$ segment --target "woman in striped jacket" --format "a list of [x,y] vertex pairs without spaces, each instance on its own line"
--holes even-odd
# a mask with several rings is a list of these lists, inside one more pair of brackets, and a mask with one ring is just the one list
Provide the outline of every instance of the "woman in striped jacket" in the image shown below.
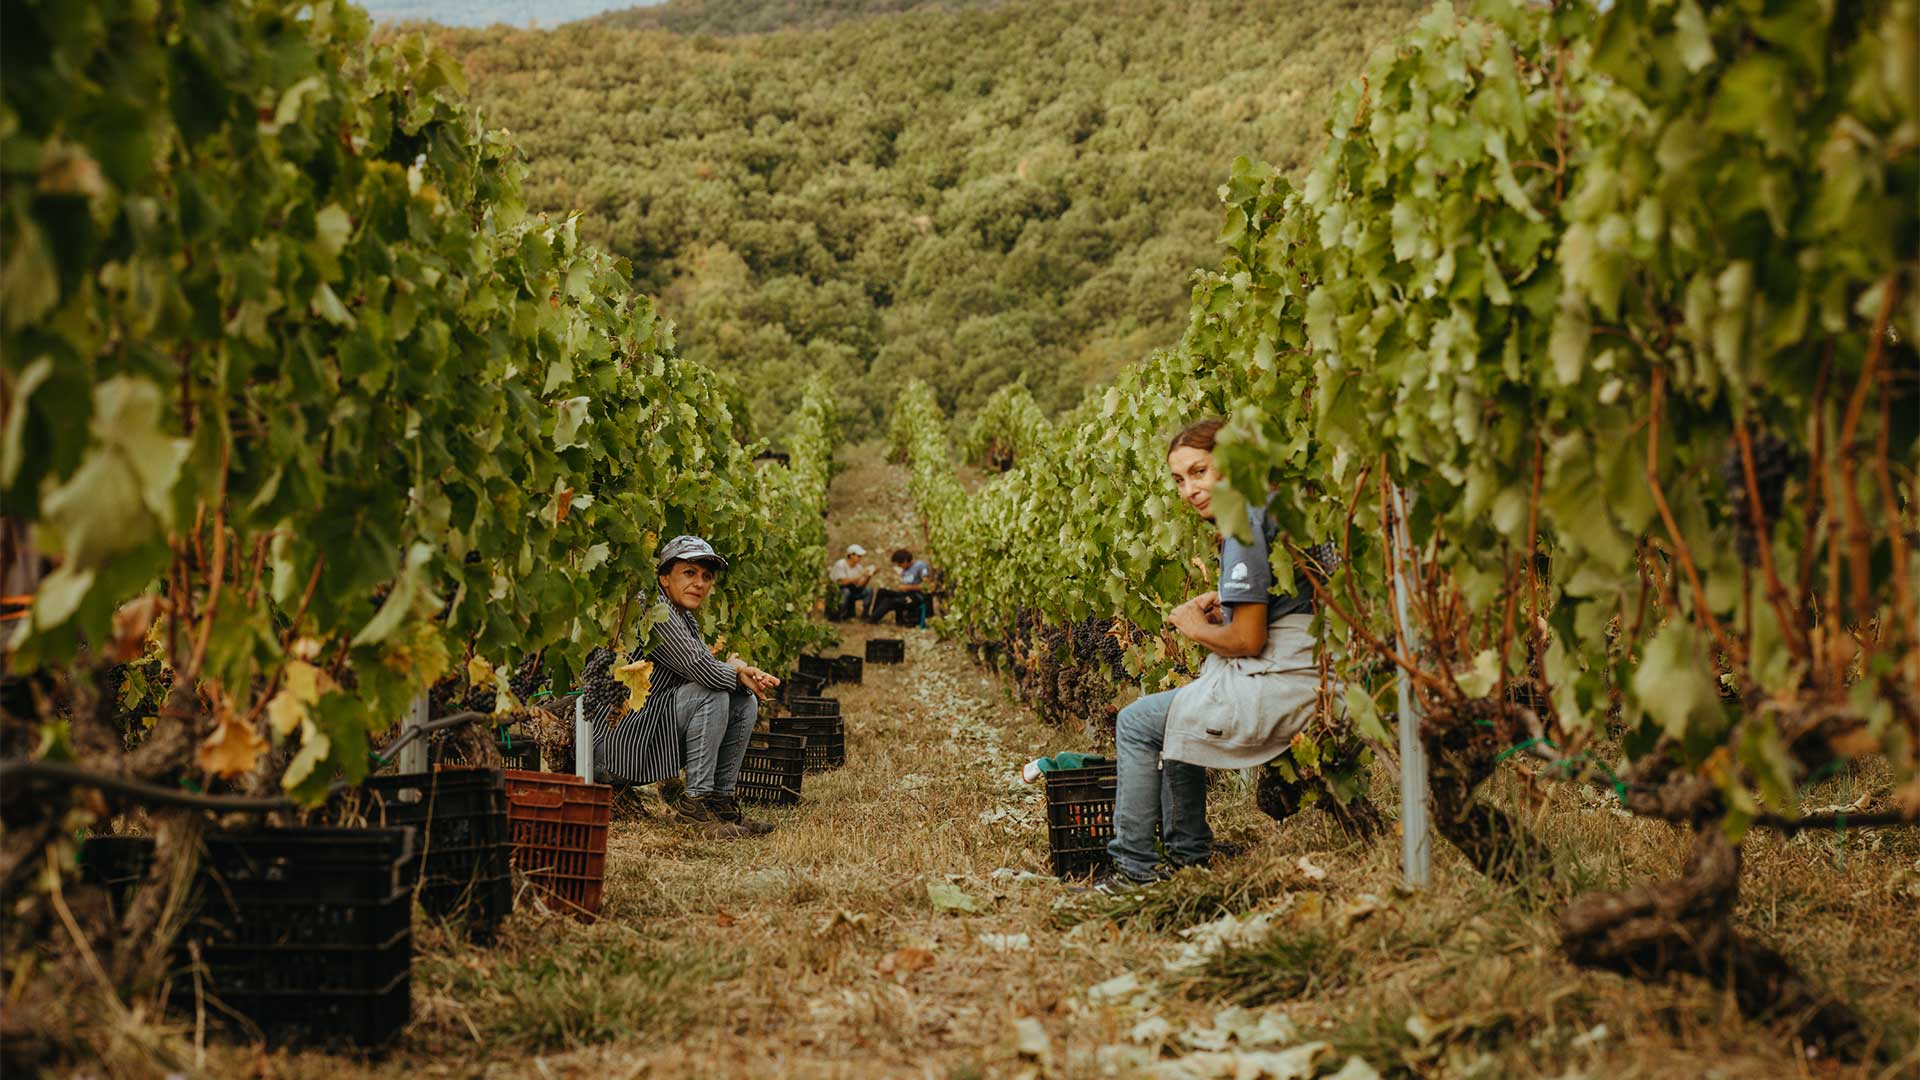
[[705,836],[730,838],[771,832],[773,825],[744,817],[735,796],[735,786],[759,707],[780,681],[735,655],[722,663],[703,642],[695,614],[713,588],[717,572],[728,565],[703,538],[682,535],[663,545],[657,563],[660,592],[669,614],[629,659],[645,657],[653,663],[649,695],[638,711],[614,704],[593,719],[595,760],[617,780],[637,784],[652,783],[686,771],[685,790],[670,804],[675,816]]

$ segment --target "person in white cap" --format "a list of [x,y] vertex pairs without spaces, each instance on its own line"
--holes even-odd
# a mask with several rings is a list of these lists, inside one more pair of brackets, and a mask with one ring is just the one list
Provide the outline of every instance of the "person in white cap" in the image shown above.
[[871,581],[876,567],[862,563],[867,551],[860,544],[851,544],[846,550],[845,556],[833,564],[829,571],[829,578],[838,589],[838,602],[828,614],[831,621],[848,619],[871,611],[874,595]]
[[765,699],[781,681],[734,654],[723,662],[704,644],[696,614],[727,564],[705,539],[684,535],[668,540],[657,555],[659,598],[666,615],[628,659],[647,658],[653,665],[646,702],[636,711],[612,706],[594,718],[595,759],[610,776],[630,784],[654,783],[685,771],[685,791],[670,804],[674,815],[700,833],[718,839],[769,833],[773,825],[744,817],[734,792],[757,716],[758,701]]

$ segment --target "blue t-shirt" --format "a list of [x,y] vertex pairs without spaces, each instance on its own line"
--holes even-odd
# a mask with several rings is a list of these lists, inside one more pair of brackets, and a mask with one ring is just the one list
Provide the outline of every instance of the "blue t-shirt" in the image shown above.
[[915,585],[923,584],[931,569],[929,564],[923,559],[917,559],[912,562],[910,566],[900,572],[902,584]]
[[1311,587],[1296,565],[1293,584],[1295,590],[1291,595],[1273,596],[1272,589],[1274,584],[1270,561],[1270,549],[1277,530],[1275,522],[1265,513],[1264,508],[1248,507],[1248,513],[1252,539],[1244,543],[1228,533],[1222,543],[1220,577],[1218,591],[1222,605],[1252,603],[1267,603],[1269,620],[1286,614],[1309,613],[1313,610]]

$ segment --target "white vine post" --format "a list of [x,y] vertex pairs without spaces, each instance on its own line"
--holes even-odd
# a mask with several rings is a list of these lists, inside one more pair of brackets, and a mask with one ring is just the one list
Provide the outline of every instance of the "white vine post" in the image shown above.
[[[402,748],[398,760],[398,768],[401,773],[421,773],[428,770],[428,749],[426,740],[422,738],[414,740]],[[410,705],[404,725],[405,729],[418,728],[428,721],[429,697],[424,692],[415,696]]]
[[584,693],[576,693],[574,697],[574,754],[577,774],[584,782],[593,783],[593,740],[591,726],[584,711]]
[[[1431,882],[1431,847],[1428,798],[1428,763],[1425,748],[1420,738],[1418,704],[1408,671],[1398,672],[1398,740],[1400,772],[1403,879],[1408,888],[1427,888]],[[1402,644],[1409,662],[1418,655],[1418,644],[1407,604],[1412,582],[1408,571],[1412,547],[1407,518],[1408,497],[1396,485],[1393,490],[1392,556],[1397,620],[1404,635]]]

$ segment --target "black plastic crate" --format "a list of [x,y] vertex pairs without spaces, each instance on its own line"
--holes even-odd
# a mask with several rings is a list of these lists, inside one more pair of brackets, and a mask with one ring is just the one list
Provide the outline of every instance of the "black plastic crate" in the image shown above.
[[815,697],[795,696],[788,701],[787,705],[792,715],[798,717],[821,716],[842,716],[840,699],[829,697]]
[[789,700],[798,697],[811,697],[821,695],[827,684],[826,678],[797,672],[784,681],[782,687],[783,697]]
[[805,770],[807,741],[805,736],[756,731],[752,733],[736,786],[736,795],[741,801],[777,805],[791,805],[800,802],[802,779]]
[[502,735],[499,745],[505,769],[521,771],[542,771],[541,753],[537,742],[530,736],[514,736]]
[[833,675],[832,682],[859,685],[862,681],[864,662],[860,656],[846,654],[832,659]]
[[[411,896],[405,878],[418,867],[413,828],[390,829],[264,829],[208,836],[174,952],[173,1006],[187,1008],[201,996],[210,997],[275,1043],[320,1044],[345,1042],[368,1048],[383,1045],[410,1022]],[[152,840],[146,837],[105,837],[89,840],[81,854],[84,875],[105,885],[117,906],[128,902],[152,858]]]
[[869,663],[891,664],[905,662],[905,643],[903,639],[876,638],[868,641],[865,648],[865,661]]
[[465,768],[440,770],[432,773],[370,777],[364,784],[366,797],[357,808],[373,823],[419,827],[421,853],[409,878],[425,911],[434,917],[461,920],[472,938],[489,941],[512,907],[511,850],[506,791],[501,770]]
[[798,659],[798,670],[801,675],[829,682],[833,680],[835,671],[833,661],[826,657],[802,655]]
[[805,758],[804,771],[809,773],[822,772],[844,766],[846,762],[845,734],[843,719],[836,715],[824,716],[794,716],[778,718],[769,722],[772,731],[779,734],[800,735],[805,739]]
[[[511,734],[502,727],[496,730],[495,745],[500,755],[502,768],[526,771],[540,771],[542,767],[539,745],[531,736]],[[444,738],[437,736],[429,740],[429,764],[434,767],[484,767],[487,763],[469,760],[469,755]]]
[[1091,875],[1112,865],[1106,844],[1114,838],[1114,811],[1117,776],[1117,765],[1111,761],[1045,773],[1050,865],[1058,877],[1078,877]]

